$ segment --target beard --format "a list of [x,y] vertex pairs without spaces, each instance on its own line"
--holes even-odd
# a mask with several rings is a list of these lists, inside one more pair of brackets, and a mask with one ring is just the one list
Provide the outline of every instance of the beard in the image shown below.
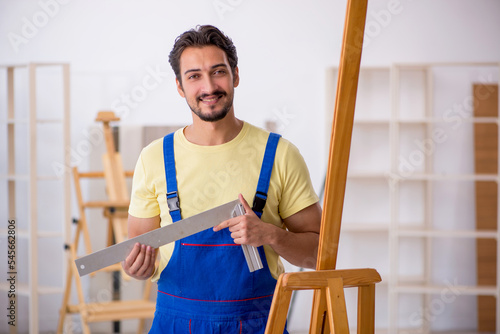
[[[188,102],[188,104],[193,113],[199,117],[202,120],[206,122],[215,122],[224,119],[231,109],[233,105],[233,94],[228,95],[225,91],[216,91],[211,94],[204,94],[197,97],[194,102]],[[209,113],[203,113],[200,107],[200,103],[201,99],[210,95],[219,95],[223,98],[226,97],[226,101],[219,110],[216,110],[217,106],[207,106],[212,111]]]

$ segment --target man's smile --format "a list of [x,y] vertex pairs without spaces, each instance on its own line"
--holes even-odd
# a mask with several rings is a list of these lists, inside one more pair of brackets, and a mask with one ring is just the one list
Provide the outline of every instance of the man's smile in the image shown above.
[[198,99],[200,101],[204,103],[204,104],[211,105],[215,104],[226,94],[220,93],[217,94],[205,95],[200,96]]

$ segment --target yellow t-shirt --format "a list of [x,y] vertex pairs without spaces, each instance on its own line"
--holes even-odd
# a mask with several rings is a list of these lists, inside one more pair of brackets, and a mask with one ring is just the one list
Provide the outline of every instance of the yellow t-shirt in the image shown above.
[[[174,147],[179,199],[182,218],[186,218],[236,199],[240,192],[251,206],[256,189],[269,132],[244,122],[242,130],[233,140],[222,145],[210,146],[195,145],[186,139],[182,129],[175,132],[174,139]],[[317,202],[318,198],[312,186],[307,167],[297,148],[288,141],[281,138],[278,145],[268,193],[268,199],[262,215],[262,221],[284,228],[282,220]],[[166,184],[163,154],[163,138],[154,141],[143,149],[137,162],[134,174],[129,214],[139,218],[149,218],[160,215],[162,227],[172,223],[166,200]],[[278,256],[271,247],[264,245],[265,253],[272,276],[276,278],[283,272],[283,266]],[[174,243],[160,247],[161,260],[159,268],[153,276],[153,281],[158,280],[162,270],[166,267],[174,248]]]

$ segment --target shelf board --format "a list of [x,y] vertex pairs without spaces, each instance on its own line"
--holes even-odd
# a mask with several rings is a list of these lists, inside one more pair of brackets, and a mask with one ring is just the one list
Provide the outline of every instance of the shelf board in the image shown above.
[[[421,334],[425,333],[430,334],[482,334],[481,332],[474,330],[433,330],[425,331],[423,327],[416,327],[412,328],[410,327],[404,327],[398,326],[398,333],[411,334]],[[387,334],[394,333],[385,328],[379,328],[375,327],[375,334]],[[351,333],[357,333],[356,328],[350,330]],[[299,332],[296,334],[309,334],[309,332]]]
[[426,124],[433,123],[431,119],[428,119],[425,118],[421,119],[399,119],[394,122],[397,123],[405,125],[422,125]]
[[496,239],[498,236],[498,232],[493,230],[484,231],[464,230],[433,230],[411,229],[398,229],[394,231],[398,236],[403,237],[420,237],[449,238],[483,238]]
[[500,66],[500,62],[430,62],[426,63],[394,63],[392,66],[400,70],[409,70],[428,69],[434,67],[484,67],[482,66],[489,67],[496,67]]
[[55,62],[33,62],[35,63],[30,63],[27,65],[33,65],[36,67],[49,67],[58,66],[69,65],[69,63],[63,62],[59,63]]
[[388,126],[391,122],[389,119],[354,119],[354,124],[365,125],[386,125]]
[[[38,293],[42,295],[53,294],[59,294],[64,292],[64,288],[58,287],[39,286],[38,289]],[[28,296],[29,298],[30,294],[29,285],[25,283],[21,283],[17,282],[16,287],[16,295],[24,296]],[[9,291],[10,288],[10,284],[1,282],[3,283],[0,283],[0,291]]]
[[[412,125],[413,124],[437,124],[450,123],[450,121],[443,118],[421,118],[417,119],[399,119],[395,120],[395,123]],[[486,123],[497,124],[500,122],[499,118],[495,117],[468,117],[466,118],[460,118],[462,122],[475,123]]]
[[425,284],[426,278],[420,275],[415,275],[407,276],[399,275],[397,278],[399,282],[399,285],[420,285]]
[[373,223],[375,224],[368,223],[355,223],[343,222],[341,226],[341,230],[347,232],[388,232],[389,230],[389,223],[383,224],[385,223]]
[[15,124],[19,123],[23,124],[27,124],[29,123],[29,119],[27,118],[16,118],[14,119],[4,119],[0,121],[1,124]]
[[454,285],[451,281],[449,285],[422,285],[400,284],[394,288],[397,293],[432,294],[440,294],[447,290],[451,290],[451,292],[457,295],[487,295],[496,296],[499,294],[499,290],[494,286],[464,286]]
[[62,177],[59,177],[55,175],[39,175],[37,178],[37,180],[42,181],[58,181],[62,180]]
[[37,234],[39,238],[60,238],[64,237],[64,236],[62,232],[50,231],[39,231]]
[[404,176],[396,173],[392,173],[388,171],[365,172],[361,171],[349,171],[347,177],[349,178],[382,179],[397,179],[400,181],[471,181],[485,181],[500,182],[500,178],[498,174],[436,174],[414,173],[408,176]]
[[[29,230],[16,228],[15,233],[16,231],[15,236],[19,238],[29,238],[29,232],[27,231]],[[0,236],[7,236],[8,234],[8,230],[5,228],[1,228],[0,231]]]
[[404,181],[408,180],[413,181],[444,181],[448,180],[455,181],[490,181],[497,182],[500,180],[499,175],[495,174],[428,174],[416,173],[406,177],[395,174],[390,175],[398,175],[399,181]]
[[[14,119],[6,119],[0,120],[0,124],[16,124],[20,123],[21,124],[28,124],[30,119],[26,118],[16,118]],[[60,119],[37,119],[36,122],[38,124],[62,124],[64,120]]]
[[63,120],[61,119],[37,119],[36,122],[38,124],[62,124],[63,122]]
[[0,68],[24,68],[28,66],[28,64],[12,64],[8,65],[7,64],[3,65],[0,65]]
[[[29,181],[29,175],[27,174],[0,174],[0,179],[5,179],[9,181]],[[38,175],[36,180],[43,181],[60,181],[61,179],[62,178],[55,175]]]
[[29,175],[27,174],[0,174],[0,179],[2,179],[10,181],[29,181]]
[[369,172],[355,171],[351,171],[353,172],[348,172],[347,178],[354,178],[375,179],[382,179],[386,180],[390,176],[389,172],[377,171],[379,172]]
[[46,62],[48,63],[40,62],[41,63],[35,62],[37,63],[32,63],[12,64],[6,64],[0,65],[0,68],[24,68],[30,66],[28,65],[33,65],[36,67],[55,66],[69,65],[69,63],[64,63]]
[[465,121],[470,121],[474,123],[489,123],[498,124],[500,123],[500,119],[495,117],[472,117],[474,118],[462,119]]

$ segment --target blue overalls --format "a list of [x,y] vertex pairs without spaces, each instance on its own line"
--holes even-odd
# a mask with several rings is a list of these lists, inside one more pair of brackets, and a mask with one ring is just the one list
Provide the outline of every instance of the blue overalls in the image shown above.
[[[228,229],[215,232],[210,228],[194,235],[176,241],[174,251],[167,265],[160,275],[155,316],[150,333],[218,333],[223,334],[264,333],[276,283],[269,270],[263,246],[258,248],[264,268],[250,273],[240,245],[235,244]],[[253,206],[254,211],[260,218],[266,201],[276,149],[280,136],[271,132],[267,143]],[[177,187],[172,133],[164,137],[164,157],[167,182],[167,200],[173,223],[181,219]]]

